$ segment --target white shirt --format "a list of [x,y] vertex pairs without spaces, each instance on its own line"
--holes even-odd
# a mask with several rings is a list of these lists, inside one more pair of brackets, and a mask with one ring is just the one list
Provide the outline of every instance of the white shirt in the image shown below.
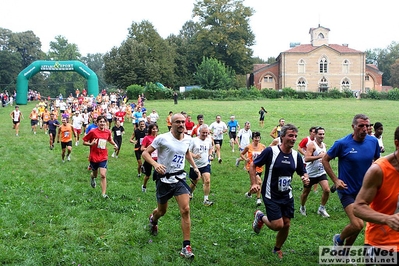
[[75,114],[73,117],[72,115],[72,121],[73,121],[72,125],[74,129],[81,129],[82,125],[83,121],[84,123],[84,118],[80,115],[76,116]]
[[209,127],[210,131],[213,132],[213,136],[214,140],[223,140],[223,133],[226,129],[227,131],[227,125],[222,121],[221,120],[218,124],[215,120]]
[[[185,134],[183,134],[184,138],[182,140],[178,140],[173,136],[171,132],[168,132],[157,136],[154,140],[151,145],[154,149],[158,150],[158,160],[157,162],[167,167],[165,173],[175,173],[179,171],[184,170],[185,164],[185,157],[190,145],[192,138]],[[176,176],[171,176],[168,178],[164,177],[160,179],[162,182],[170,184],[179,182],[180,181],[174,177]],[[181,179],[186,177],[186,173],[179,174],[177,177]]]
[[199,154],[202,156],[198,159],[193,157],[194,161],[198,168],[206,167],[209,163],[209,157],[210,151],[212,148],[212,143],[210,139],[208,137],[204,140],[202,140],[198,137],[194,138],[190,145],[189,150],[192,153],[196,155]]
[[152,123],[156,123],[159,118],[159,117],[158,113],[150,113],[150,115],[149,116]]
[[240,148],[244,149],[246,146],[250,144],[250,141],[252,137],[252,133],[251,129],[245,130],[247,129],[243,128],[239,131],[237,136],[239,140],[239,144]]

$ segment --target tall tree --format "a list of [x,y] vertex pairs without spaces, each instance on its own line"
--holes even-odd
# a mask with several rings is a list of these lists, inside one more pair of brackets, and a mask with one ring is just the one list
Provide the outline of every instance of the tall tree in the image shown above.
[[140,23],[133,22],[129,30],[128,38],[123,42],[119,48],[115,47],[109,52],[104,55],[104,63],[105,79],[109,84],[113,84],[119,88],[126,89],[129,85],[138,84],[143,86],[148,82],[160,82],[168,86],[172,86],[176,85],[174,71],[175,67],[174,56],[174,51],[170,46],[158,33],[150,22],[145,20]]
[[197,49],[196,48],[195,36],[201,28],[199,24],[192,21],[187,21],[183,26],[178,35],[170,35],[167,39],[170,45],[175,51],[175,73],[178,78],[178,86],[189,85],[194,85],[195,83],[193,74],[196,70],[196,66],[201,63],[202,53],[196,53]]
[[254,45],[255,37],[249,25],[249,20],[255,11],[252,8],[244,6],[243,0],[199,0],[194,4],[193,17],[199,18],[199,22],[202,28],[196,36],[196,40],[198,43],[198,48],[204,56],[217,59],[234,69],[237,74],[247,74],[252,68],[252,58],[253,52],[250,47]]
[[[82,90],[86,86],[86,82],[85,78],[76,73],[72,71],[68,72],[51,72],[48,79],[49,85],[51,87],[52,95],[56,95],[61,94],[65,97],[75,93],[76,89]],[[81,55],[78,48],[76,44],[69,43],[65,37],[59,35],[55,37],[55,41],[50,42],[50,49],[48,53],[49,60],[58,61],[80,60]]]
[[389,81],[392,87],[395,88],[399,88],[399,59],[396,59],[395,63],[391,65],[390,71],[391,77]]
[[226,90],[231,89],[234,84],[235,80],[235,74],[231,67],[227,67],[222,63],[216,59],[210,58],[205,58],[204,56],[202,63],[199,65],[195,74],[195,79],[198,84],[204,89],[209,90]]
[[93,54],[88,53],[86,57],[82,57],[81,60],[84,63],[92,70],[95,72],[98,78],[100,90],[105,89],[108,87],[104,77],[104,65],[103,54],[99,53]]

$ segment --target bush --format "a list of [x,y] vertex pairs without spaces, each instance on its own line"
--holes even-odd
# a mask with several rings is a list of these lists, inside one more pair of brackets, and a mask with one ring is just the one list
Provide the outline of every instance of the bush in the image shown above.
[[285,98],[291,99],[298,98],[298,94],[297,93],[294,89],[290,88],[283,88],[282,92],[282,96]]
[[127,95],[128,99],[137,99],[138,95],[142,95],[140,94],[144,93],[145,89],[144,87],[140,85],[135,84],[133,85],[129,85],[131,86],[127,87]]
[[328,91],[328,97],[331,98],[335,99],[339,99],[343,97],[343,94],[336,88],[334,88]]
[[387,97],[390,100],[399,100],[399,89],[397,88],[394,89],[389,91]]

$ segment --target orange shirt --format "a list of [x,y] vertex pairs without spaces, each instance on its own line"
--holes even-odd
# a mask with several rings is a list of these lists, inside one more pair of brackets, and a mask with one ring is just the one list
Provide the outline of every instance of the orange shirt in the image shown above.
[[[383,179],[381,187],[379,188],[375,197],[369,206],[374,210],[389,215],[399,212],[399,180],[398,173],[396,170],[386,158],[383,157],[374,162],[379,165],[383,173]],[[378,246],[382,245],[389,246],[396,246],[399,250],[399,232],[392,229],[387,225],[378,224],[367,222],[365,234],[365,244],[368,244],[372,246]]]
[[[246,164],[246,169],[249,170],[249,167],[252,162],[260,155],[262,151],[266,148],[264,144],[259,143],[258,145],[259,146],[255,148],[252,143],[247,146],[248,148],[247,157],[249,160]],[[263,167],[256,167],[256,172],[258,173],[262,173],[263,171]]]
[[73,129],[71,125],[67,123],[64,127],[63,123],[59,128],[59,135],[61,138],[61,142],[67,142],[72,141],[73,131]]
[[44,111],[46,112],[43,112],[42,117],[43,121],[46,122],[50,120],[50,113],[48,111]]
[[33,110],[30,114],[30,116],[29,116],[31,120],[38,120],[38,113],[34,111]]
[[171,120],[172,116],[169,116],[166,118],[167,126],[172,126],[172,124]]

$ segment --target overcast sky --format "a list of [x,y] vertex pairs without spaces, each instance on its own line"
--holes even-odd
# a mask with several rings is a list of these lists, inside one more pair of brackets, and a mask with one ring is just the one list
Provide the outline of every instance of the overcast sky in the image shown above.
[[[177,34],[185,22],[192,19],[191,15],[195,0],[154,0],[150,1],[136,0],[115,0],[111,1],[79,0],[60,1],[48,0],[0,0],[0,27],[16,32],[32,30],[42,43],[42,51],[48,52],[50,42],[55,40],[55,36],[60,35],[66,38],[69,42],[77,45],[82,55],[89,53],[106,53],[114,46],[119,47],[128,35],[128,29],[134,21],[138,23],[144,20],[150,21],[161,36],[165,38],[172,34]],[[289,0],[283,1],[245,0],[244,4],[254,9],[255,13],[250,20],[250,24],[255,36],[256,45],[252,46],[255,55],[265,60],[269,57],[277,57],[279,53],[288,49],[290,42],[310,43],[309,29],[320,25],[330,29],[329,43],[337,44],[348,44],[351,48],[362,51],[369,49],[380,48],[384,49],[394,41],[399,43],[399,21],[394,5],[395,1],[389,0],[374,1],[368,0],[361,1],[347,0],[324,1],[318,0]]]

